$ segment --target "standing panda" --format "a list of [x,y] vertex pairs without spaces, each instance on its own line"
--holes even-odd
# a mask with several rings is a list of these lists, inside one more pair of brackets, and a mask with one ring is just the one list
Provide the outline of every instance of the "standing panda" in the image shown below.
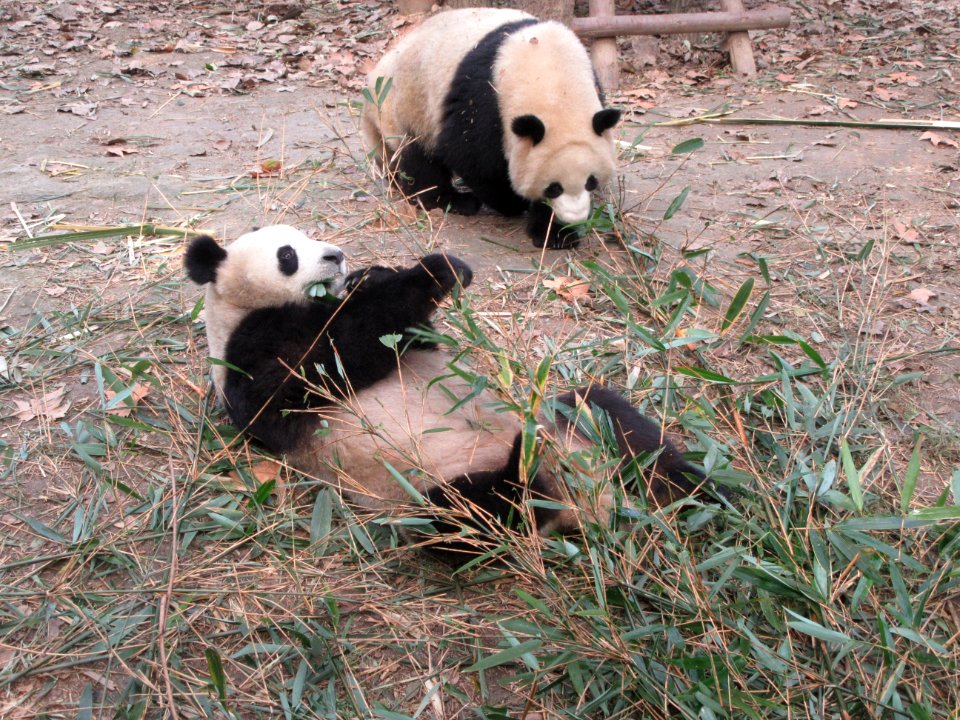
[[[232,422],[306,474],[331,481],[355,504],[396,516],[411,508],[431,518],[437,534],[429,541],[442,553],[479,551],[495,526],[531,523],[542,534],[573,529],[585,520],[607,522],[614,505],[610,470],[646,453],[659,452],[651,472],[653,493],[661,501],[694,491],[703,478],[654,424],[610,389],[586,387],[545,404],[534,439],[494,395],[455,371],[454,359],[412,329],[428,325],[439,302],[472,281],[471,268],[455,257],[433,253],[407,269],[366,268],[345,276],[344,254],[334,246],[311,240],[292,228],[274,225],[242,236],[225,249],[208,236],[192,240],[184,261],[190,279],[207,286],[205,316],[210,354],[220,362],[215,380]],[[601,463],[589,435],[608,422],[624,460]],[[572,489],[562,475],[581,476],[583,489]],[[530,446],[536,446],[536,460],[524,459]]]
[[[410,201],[466,215],[476,214],[482,203],[509,217],[528,212],[527,232],[537,247],[563,248],[577,244],[576,230],[564,226],[589,219],[592,192],[611,179],[616,165],[612,129],[621,117],[618,109],[603,109],[588,54],[573,32],[557,21],[542,22],[522,11],[484,8],[444,11],[424,21],[387,53],[368,76],[368,92],[360,124],[366,144],[389,170],[395,185]],[[460,177],[470,192],[458,192],[451,183],[452,176]]]

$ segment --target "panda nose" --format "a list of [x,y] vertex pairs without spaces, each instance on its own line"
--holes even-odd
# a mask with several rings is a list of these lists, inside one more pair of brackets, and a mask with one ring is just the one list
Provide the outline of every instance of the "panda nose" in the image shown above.
[[334,252],[330,252],[324,255],[323,260],[339,265],[343,262],[344,258],[344,253],[341,251],[336,251]]

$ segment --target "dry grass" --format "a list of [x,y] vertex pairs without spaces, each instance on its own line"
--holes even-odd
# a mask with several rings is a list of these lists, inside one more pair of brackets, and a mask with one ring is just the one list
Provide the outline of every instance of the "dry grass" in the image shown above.
[[[561,274],[535,262],[523,272],[505,270],[445,313],[442,329],[470,349],[477,372],[522,408],[545,361],[557,388],[600,378],[628,389],[639,406],[687,437],[689,448],[716,480],[738,490],[733,504],[687,501],[666,509],[625,509],[613,527],[585,527],[583,535],[541,543],[525,535],[504,535],[501,565],[452,574],[398,541],[393,525],[345,505],[333,491],[274,462],[236,436],[205,390],[204,344],[195,289],[183,283],[178,239],[133,242],[141,282],[127,304],[99,296],[70,312],[50,313],[8,333],[9,391],[35,396],[64,383],[81,390],[64,418],[39,417],[16,427],[20,441],[2,448],[4,538],[0,547],[0,716],[7,718],[502,717],[948,717],[957,710],[960,480],[889,407],[917,379],[896,370],[905,349],[890,330],[874,333],[895,253],[870,216],[837,220],[857,224],[846,245],[823,245],[815,261],[835,279],[814,283],[777,254],[746,258],[738,276],[715,270],[705,248],[675,254],[659,244],[643,209],[596,218],[595,229],[622,240],[597,257],[570,255],[562,275],[588,283],[590,294],[575,298],[542,283]],[[339,189],[324,239],[379,232],[387,241],[364,248],[378,262],[419,254],[435,246],[441,216],[414,214],[381,198],[354,203],[356,191],[335,152],[330,164],[266,181],[226,185],[219,191],[276,207],[279,219],[289,219],[308,181]],[[785,233],[809,245],[810,235],[800,221],[788,228],[752,225],[750,232]],[[48,246],[56,261],[72,260],[80,250],[60,242]],[[938,475],[921,497],[917,481]]]

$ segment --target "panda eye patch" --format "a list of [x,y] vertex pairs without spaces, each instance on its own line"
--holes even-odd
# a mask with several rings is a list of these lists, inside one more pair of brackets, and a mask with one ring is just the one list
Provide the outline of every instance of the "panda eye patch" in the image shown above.
[[544,196],[549,199],[554,199],[562,195],[564,191],[563,187],[560,183],[556,182],[552,182],[544,191]]
[[590,175],[587,180],[585,186],[585,190],[589,192],[593,191],[597,188],[599,184],[595,176]]
[[285,245],[277,250],[278,267],[281,273],[287,276],[292,276],[297,272],[299,265],[298,257],[294,248],[289,245]]

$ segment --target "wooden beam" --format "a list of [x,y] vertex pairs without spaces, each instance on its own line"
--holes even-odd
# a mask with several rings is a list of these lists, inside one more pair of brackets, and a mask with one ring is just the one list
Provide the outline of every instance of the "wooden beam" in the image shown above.
[[593,16],[593,0],[591,0],[591,17],[574,19],[572,28],[577,35],[584,38],[607,38],[622,35],[649,35],[715,32],[730,32],[787,27],[790,23],[790,12],[783,8],[775,8],[738,12],[712,12],[651,15]]
[[[600,87],[605,91],[614,91],[619,89],[619,60],[616,42],[616,32],[601,36],[590,36],[595,38],[591,46],[591,57]],[[615,15],[614,0],[589,0],[589,6],[590,20],[605,21],[615,21],[619,19]],[[576,24],[580,19],[574,19],[574,29],[576,32]]]

